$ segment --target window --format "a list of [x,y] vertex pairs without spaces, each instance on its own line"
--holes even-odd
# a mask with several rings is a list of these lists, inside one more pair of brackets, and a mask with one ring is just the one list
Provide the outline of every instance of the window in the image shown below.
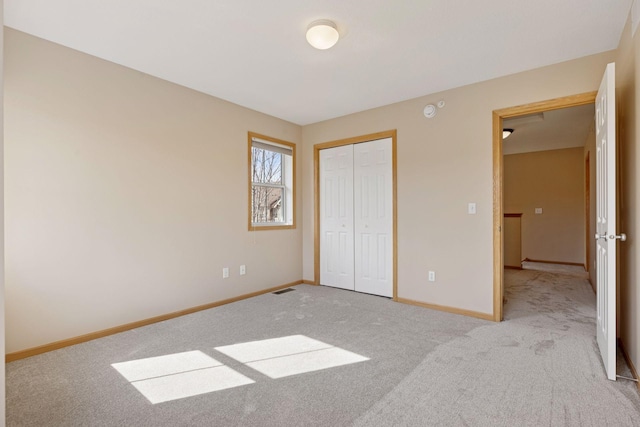
[[249,132],[249,230],[261,230],[283,228],[295,228],[295,144],[275,139]]

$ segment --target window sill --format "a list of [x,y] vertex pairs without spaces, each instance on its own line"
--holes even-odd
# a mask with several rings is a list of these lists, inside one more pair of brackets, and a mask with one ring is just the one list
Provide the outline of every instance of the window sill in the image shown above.
[[294,229],[296,228],[295,224],[286,224],[278,223],[273,225],[267,224],[251,224],[249,227],[249,231],[256,231],[273,230]]

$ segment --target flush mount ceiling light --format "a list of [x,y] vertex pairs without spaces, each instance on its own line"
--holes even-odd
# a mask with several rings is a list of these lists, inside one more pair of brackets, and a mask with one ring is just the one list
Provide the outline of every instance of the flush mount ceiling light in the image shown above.
[[339,35],[335,23],[329,20],[318,20],[311,23],[308,28],[306,35],[306,38],[310,45],[317,49],[323,50],[328,49],[335,45],[339,39]]
[[508,128],[504,128],[503,131],[503,139],[505,139],[509,137],[514,131],[514,129]]

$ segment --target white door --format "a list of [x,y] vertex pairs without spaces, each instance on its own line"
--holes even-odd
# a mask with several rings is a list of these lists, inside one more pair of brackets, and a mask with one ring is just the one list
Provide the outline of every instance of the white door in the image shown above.
[[346,145],[320,151],[320,265],[320,284],[346,289],[354,290],[354,244],[353,224],[354,220],[353,211],[353,145]]
[[388,138],[354,145],[354,206],[355,224],[355,291],[390,297],[393,297],[393,245],[392,156],[392,138]]
[[597,192],[596,213],[597,219],[596,232],[597,302],[597,341],[601,354],[608,379],[616,381],[616,249],[617,239],[625,239],[624,235],[616,236],[616,154],[615,81],[615,63],[607,64],[607,66],[596,100],[596,182]]

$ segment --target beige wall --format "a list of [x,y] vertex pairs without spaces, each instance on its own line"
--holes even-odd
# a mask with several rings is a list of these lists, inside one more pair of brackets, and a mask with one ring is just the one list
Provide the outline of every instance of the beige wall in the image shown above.
[[[301,229],[249,232],[247,228],[247,130],[298,143],[301,139],[301,127],[9,29],[5,32],[6,178],[6,295],[7,349],[8,353],[296,281],[302,279]],[[231,278],[222,280],[221,268],[230,267]],[[247,275],[239,277],[239,265],[247,264]],[[298,213],[302,200],[298,184]]]
[[[503,188],[504,208],[505,213],[522,213],[522,258],[537,260],[585,264],[584,148],[573,148],[517,154],[504,156],[504,184]],[[542,208],[542,214],[535,214],[535,208]]]
[[[606,63],[613,60],[615,51],[601,54],[467,86],[339,118],[303,127],[304,150],[301,164],[303,169],[304,279],[314,280],[313,187],[313,144],[391,129],[398,129],[398,293],[401,298],[486,313],[493,312],[492,235],[492,110],[596,90]],[[426,119],[422,113],[424,105],[444,99],[446,105],[433,120]],[[477,215],[467,215],[468,202],[477,202]],[[427,270],[436,270],[437,281],[433,284],[427,281]]]
[[640,151],[638,147],[640,140],[637,128],[637,124],[640,119],[640,63],[640,31],[632,38],[630,28],[630,18],[622,35],[616,62],[616,79],[619,132],[618,138],[619,150],[618,162],[619,168],[619,217],[618,232],[626,232],[628,241],[619,244],[619,308],[618,323],[620,338],[636,369],[640,369],[640,318],[638,314],[640,307],[640,270],[640,253],[638,246],[640,235],[640,189],[638,171],[640,164]]

